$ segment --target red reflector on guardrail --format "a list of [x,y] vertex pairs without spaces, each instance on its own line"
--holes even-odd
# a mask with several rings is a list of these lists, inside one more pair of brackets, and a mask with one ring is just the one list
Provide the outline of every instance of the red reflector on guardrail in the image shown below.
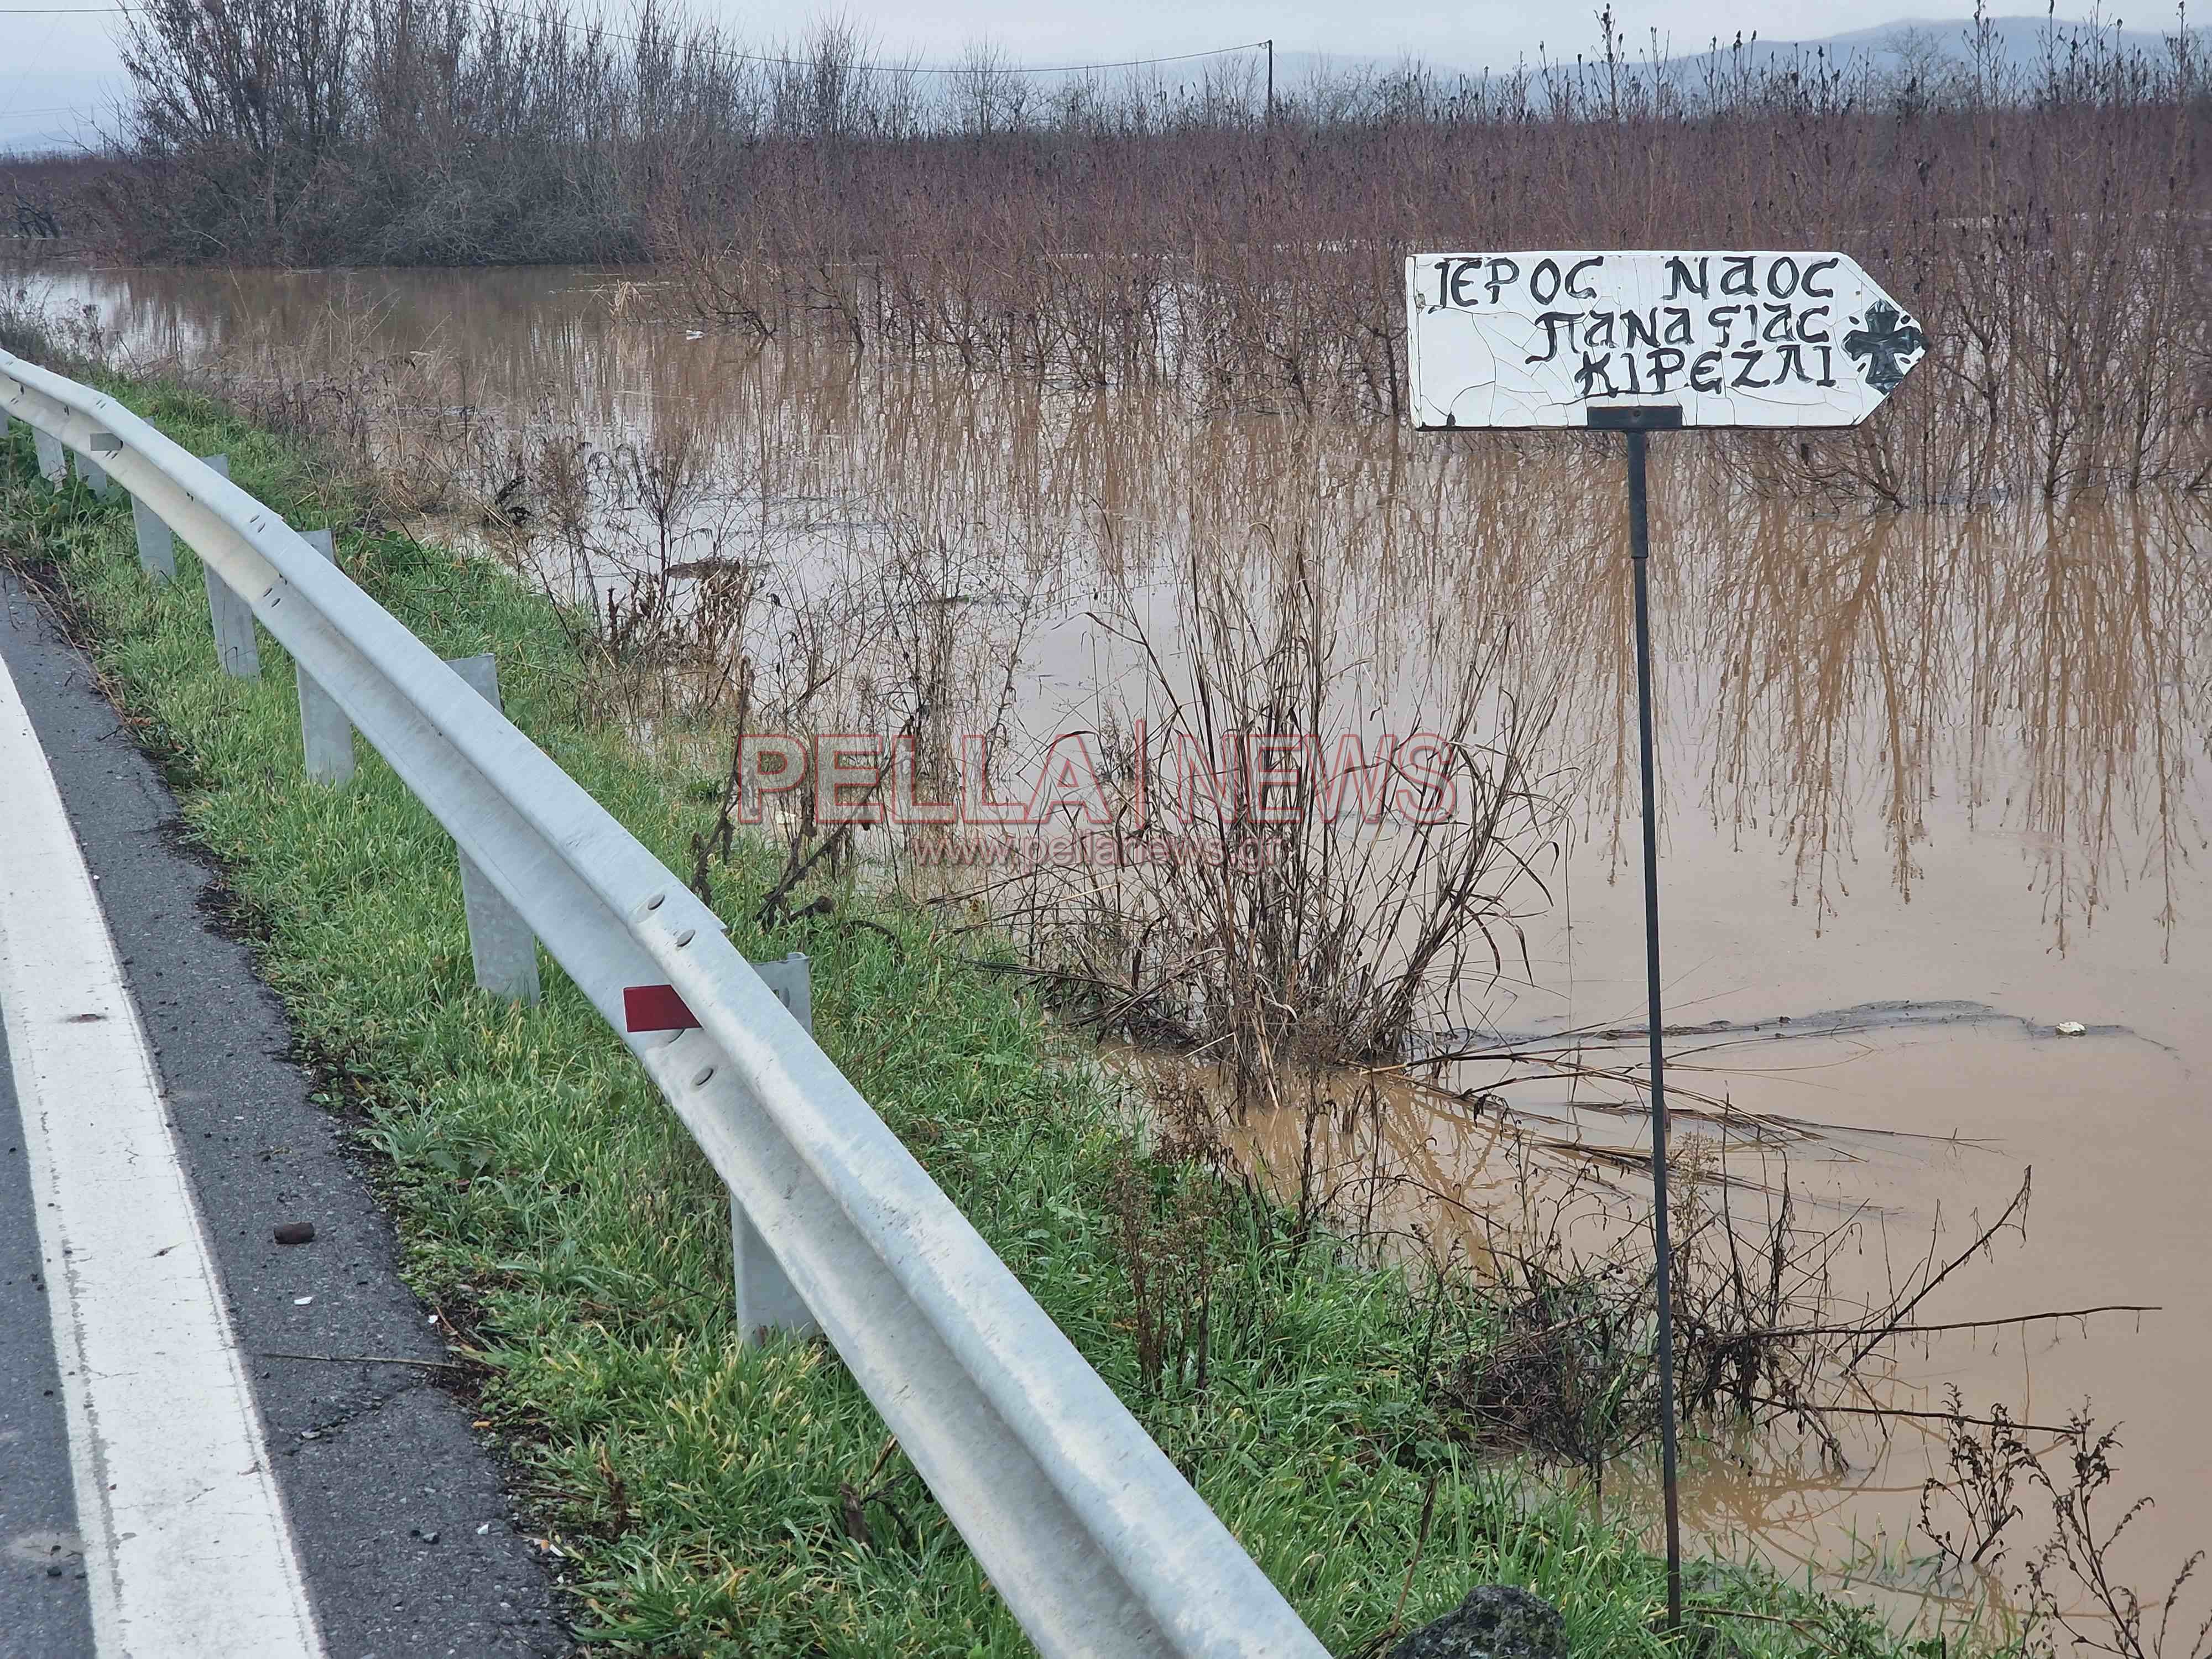
[[697,1028],[702,1024],[672,985],[659,985],[625,988],[623,993],[626,1030],[633,1033],[647,1031]]

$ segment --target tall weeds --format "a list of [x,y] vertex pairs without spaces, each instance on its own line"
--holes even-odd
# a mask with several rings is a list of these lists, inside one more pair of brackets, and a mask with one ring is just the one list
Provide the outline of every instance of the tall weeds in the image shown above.
[[1152,70],[1027,78],[981,52],[953,75],[872,63],[849,28],[757,55],[652,3],[619,29],[550,0],[530,10],[480,8],[468,0],[159,0],[125,26],[136,94],[109,188],[117,237],[137,258],[303,263],[659,258],[678,274],[686,306],[756,337],[816,336],[866,350],[1039,374],[1075,386],[1152,379],[1205,407],[1277,406],[1394,417],[1405,397],[1401,257],[1413,246],[1818,245],[1858,254],[1927,326],[1932,355],[1882,422],[1806,447],[1742,441],[1740,464],[1770,483],[1903,501],[2207,480],[2212,350],[2203,294],[2209,187],[2200,153],[2211,106],[2194,35],[2177,32],[2162,56],[2123,51],[2096,25],[2050,29],[2039,65],[2021,72],[1995,47],[1987,18],[1896,70],[1721,50],[1681,63],[1630,53],[1607,12],[1594,56],[1470,80],[1413,68],[1318,80],[1279,95],[1271,120],[1252,63],[1226,56],[1172,83]]

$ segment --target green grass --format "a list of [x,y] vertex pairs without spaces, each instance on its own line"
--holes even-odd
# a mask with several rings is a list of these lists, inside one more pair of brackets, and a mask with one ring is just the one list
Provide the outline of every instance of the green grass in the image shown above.
[[[885,1431],[832,1351],[818,1342],[740,1346],[730,1317],[726,1210],[715,1178],[620,1042],[550,962],[542,1005],[519,1010],[474,992],[452,845],[365,744],[358,777],[342,793],[304,782],[290,665],[265,637],[260,681],[232,681],[216,670],[198,564],[180,545],[177,584],[153,585],[136,568],[127,502],[35,483],[29,434],[18,426],[0,456],[0,550],[65,594],[118,702],[176,781],[190,833],[222,862],[272,984],[323,1073],[326,1104],[356,1121],[397,1219],[410,1283],[453,1318],[483,1361],[477,1410],[515,1468],[520,1501],[567,1553],[582,1632],[611,1653],[1017,1656],[1030,1650],[947,1522],[910,1474],[869,1514],[872,1544],[848,1536],[840,1489],[866,1485]],[[1478,1582],[1520,1583],[1561,1606],[1577,1655],[1713,1651],[1709,1640],[1662,1641],[1663,1570],[1635,1540],[1511,1467],[1480,1467],[1436,1423],[1417,1385],[1423,1314],[1407,1284],[1322,1247],[1291,1251],[1264,1211],[1216,1223],[1218,1280],[1204,1392],[1179,1374],[1154,1393],[1139,1385],[1133,1299],[1112,1201],[1137,1146],[1130,1117],[1093,1067],[1073,1063],[1010,976],[976,972],[934,947],[927,917],[851,893],[836,913],[764,937],[744,920],[769,866],[757,854],[717,894],[738,946],[753,956],[812,955],[819,1041],[1204,1495],[1334,1653],[1355,1653],[1388,1632],[1419,1545],[1402,1622],[1435,1618]],[[514,721],[672,867],[706,816],[692,778],[580,714],[583,672],[550,610],[496,568],[358,526],[340,532],[341,558],[356,580],[443,656],[495,651]],[[244,428],[208,400],[160,386],[106,386],[194,452],[228,451],[235,480],[299,526],[361,524],[356,505],[298,446]],[[1766,1618],[1716,1620],[1744,1654],[1937,1652],[1894,1641],[1858,1613],[1755,1573],[1700,1573],[1711,1596]],[[1208,1177],[1139,1158],[1155,1205],[1171,1212]]]

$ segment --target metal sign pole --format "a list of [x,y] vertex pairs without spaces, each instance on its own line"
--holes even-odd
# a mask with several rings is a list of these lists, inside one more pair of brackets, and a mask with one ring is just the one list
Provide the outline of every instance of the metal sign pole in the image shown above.
[[1668,1628],[1680,1629],[1682,1611],[1667,1160],[1668,1120],[1664,1091],[1655,772],[1648,591],[1649,541],[1645,431],[1626,431],[1629,509],[1640,745],[1651,1121],[1651,1155],[1663,1494],[1668,1568]]
[[1417,430],[1587,428],[1622,431],[1626,437],[1642,788],[1655,1257],[1669,1630],[1680,1629],[1682,1608],[1657,872],[1656,812],[1648,589],[1647,434],[1693,428],[1844,428],[1856,425],[1893,393],[1929,349],[1920,325],[1848,255],[1820,251],[1583,250],[1412,253],[1406,263],[1409,415]]

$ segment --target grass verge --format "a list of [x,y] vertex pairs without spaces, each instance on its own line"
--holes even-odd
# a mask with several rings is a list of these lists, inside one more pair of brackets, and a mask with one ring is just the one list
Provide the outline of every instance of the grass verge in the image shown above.
[[[716,1179],[617,1039],[550,963],[541,1006],[518,1010],[473,991],[453,851],[437,825],[372,754],[343,793],[304,781],[290,666],[267,641],[258,682],[229,680],[216,669],[198,564],[181,546],[175,585],[150,584],[136,567],[128,501],[37,483],[28,434],[18,426],[0,453],[0,552],[59,596],[142,742],[167,764],[191,836],[217,860],[334,1109],[348,1114],[393,1211],[414,1288],[449,1316],[482,1419],[518,1474],[517,1501],[559,1545],[581,1638],[611,1653],[1013,1656],[1030,1649],[832,1352],[818,1341],[741,1347],[730,1317],[726,1211]],[[1215,1176],[1152,1152],[1109,1082],[1067,1053],[1009,976],[975,971],[937,948],[927,918],[860,893],[769,937],[746,921],[774,862],[763,854],[717,894],[738,946],[756,957],[811,954],[819,1041],[1217,1510],[1334,1653],[1373,1654],[1483,1581],[1522,1583],[1561,1607],[1577,1655],[1959,1653],[1893,1638],[1863,1613],[1753,1572],[1702,1566],[1698,1601],[1717,1608],[1678,1643],[1657,1636],[1664,1571],[1636,1539],[1512,1465],[1484,1464],[1444,1428],[1418,1386],[1431,1331],[1417,1287],[1287,1227],[1264,1204],[1214,1191]],[[335,524],[348,573],[441,655],[495,652],[514,721],[673,868],[705,817],[697,780],[580,714],[582,672],[554,614],[499,569],[380,529],[305,451],[178,388],[112,380],[103,386],[195,452],[228,451],[236,481],[300,526]],[[1162,1283],[1203,1276],[1211,1316],[1161,1362]]]

